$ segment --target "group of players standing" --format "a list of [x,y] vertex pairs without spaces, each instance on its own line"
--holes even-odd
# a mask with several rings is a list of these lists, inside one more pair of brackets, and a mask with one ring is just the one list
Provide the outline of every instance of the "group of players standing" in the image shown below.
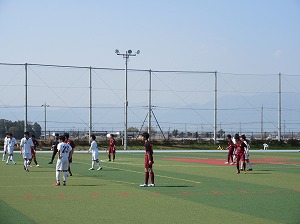
[[14,138],[12,133],[7,133],[5,138],[4,141],[4,150],[3,154],[2,161],[5,161],[5,157],[7,153],[8,155],[6,162],[7,166],[11,160],[15,166],[16,162],[14,160],[14,155],[13,157],[15,147],[19,147],[20,148],[20,152],[23,156],[24,162],[23,166],[25,171],[29,172],[28,167],[31,167],[31,163],[32,159],[33,159],[37,167],[39,167],[39,165],[36,158],[36,150],[39,145],[38,141],[36,140],[34,135],[30,135],[32,136],[30,138],[28,132],[24,132],[24,137],[20,140],[20,146],[15,138]]
[[[67,185],[66,184],[67,178],[67,171],[71,177],[73,175],[70,166],[72,162],[72,158],[75,147],[74,141],[71,140],[68,133],[64,133],[64,134],[60,136],[56,133],[52,134],[53,138],[51,150],[53,150],[51,161],[48,163],[52,165],[56,155],[58,155],[56,166],[56,181],[54,186],[60,186],[60,173],[63,172],[63,186]],[[11,160],[15,165],[16,163],[13,156],[14,150],[16,146],[20,148],[20,154],[23,155],[24,163],[23,165],[26,172],[30,172],[29,171],[28,167],[31,167],[31,163],[32,159],[33,159],[37,167],[39,167],[36,157],[36,150],[39,144],[34,135],[29,136],[29,132],[24,132],[24,137],[20,140],[20,146],[15,138],[14,138],[12,133],[7,133],[7,134],[4,140],[4,150],[3,154],[2,161],[6,161],[5,160],[6,153],[8,156],[6,162],[7,166]],[[142,139],[144,143],[145,151],[144,169],[145,175],[145,179],[144,183],[140,185],[142,187],[155,186],[154,180],[153,163],[154,163],[152,146],[149,140],[149,133],[145,132],[142,135]],[[98,154],[98,147],[95,134],[90,136],[91,144],[88,153],[92,153],[92,167],[88,170],[94,170],[95,163],[99,164],[97,171],[102,169]],[[108,150],[108,162],[113,161],[114,163],[116,156],[116,151],[114,135],[112,133],[110,136],[110,142]],[[148,185],[149,176],[151,180],[151,184]]]
[[[242,169],[246,175],[247,172],[246,169],[246,162],[249,168],[248,171],[252,171],[253,170],[250,162],[249,155],[249,150],[250,146],[246,139],[246,137],[244,134],[240,135],[239,134],[235,134],[234,139],[230,134],[228,135],[227,136],[228,144],[227,151],[228,149],[227,162],[224,163],[233,165],[236,164],[237,172],[238,175]],[[231,164],[230,162],[231,159]]]

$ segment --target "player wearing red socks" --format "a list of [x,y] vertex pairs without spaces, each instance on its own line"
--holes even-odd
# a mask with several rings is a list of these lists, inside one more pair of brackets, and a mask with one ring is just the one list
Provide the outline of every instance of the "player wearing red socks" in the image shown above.
[[[145,132],[142,135],[143,143],[144,141],[145,152],[144,169],[145,175],[145,179],[144,184],[139,185],[142,187],[146,187],[149,186],[154,187],[155,185],[154,179],[153,164],[154,162],[153,157],[153,153],[152,146],[149,140],[149,133]],[[149,175],[152,183],[148,185]]]

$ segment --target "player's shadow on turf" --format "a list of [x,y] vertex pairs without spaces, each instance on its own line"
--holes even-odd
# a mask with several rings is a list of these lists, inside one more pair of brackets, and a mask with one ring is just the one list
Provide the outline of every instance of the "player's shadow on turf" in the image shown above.
[[30,170],[30,172],[42,172],[49,173],[53,173],[52,169],[51,171],[41,170]]
[[272,173],[262,172],[258,172],[260,171],[256,172],[258,171],[252,173],[251,171],[251,173],[249,172],[248,171],[247,176],[248,174],[253,175],[269,175]]
[[155,187],[166,188],[185,188],[192,187],[194,186],[180,185],[167,185],[163,186],[159,185],[161,186],[157,186]]

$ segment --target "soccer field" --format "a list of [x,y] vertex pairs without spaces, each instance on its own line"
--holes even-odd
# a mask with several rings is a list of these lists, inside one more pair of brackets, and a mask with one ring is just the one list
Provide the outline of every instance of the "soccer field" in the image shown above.
[[79,153],[74,154],[72,168],[73,176],[67,178],[67,186],[52,186],[55,181],[55,164],[48,164],[52,154],[46,153],[38,153],[37,157],[40,167],[33,166],[28,173],[24,171],[21,156],[16,153],[14,157],[18,165],[6,165],[4,161],[0,163],[0,212],[0,223],[104,223],[221,223],[300,223],[300,152],[288,153],[252,152],[250,158],[253,165],[253,171],[236,175],[236,167],[223,164],[228,154],[224,153],[184,152],[154,152],[154,166],[156,187],[138,187],[144,182],[143,164],[144,152],[117,153],[116,162],[107,162],[106,154],[100,153],[103,170],[88,171],[91,166],[91,154]]

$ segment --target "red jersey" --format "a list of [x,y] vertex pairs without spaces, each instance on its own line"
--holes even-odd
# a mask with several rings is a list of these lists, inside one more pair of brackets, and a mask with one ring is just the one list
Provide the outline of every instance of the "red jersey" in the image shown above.
[[144,148],[145,146],[145,159],[149,160],[147,161],[152,161],[153,163],[153,152],[151,143],[149,141],[145,141]]
[[74,140],[73,142],[71,139],[68,139],[64,142],[68,144],[72,147],[72,150],[74,150],[75,146]]
[[235,144],[233,143],[232,139],[229,139],[228,141],[228,145],[227,149],[230,151],[233,151],[234,149]]
[[115,150],[115,139],[111,138],[110,141],[109,149]]
[[236,152],[236,154],[241,154],[239,155],[244,154],[245,154],[245,147],[246,147],[245,143],[241,141],[237,141],[235,144]]
[[72,150],[69,157],[69,163],[72,163],[72,157],[75,146],[75,145],[74,141],[73,141],[69,139],[68,139],[64,141],[66,142],[65,143],[69,144],[72,148]]

